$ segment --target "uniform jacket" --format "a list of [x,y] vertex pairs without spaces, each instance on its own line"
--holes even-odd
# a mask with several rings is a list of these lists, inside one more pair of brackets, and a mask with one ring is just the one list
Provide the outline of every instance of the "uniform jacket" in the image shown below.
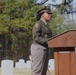
[[52,37],[52,33],[50,27],[49,29],[49,25],[46,25],[43,20],[39,20],[38,23],[37,21],[33,27],[32,33],[33,37],[33,43],[38,44],[40,44],[44,46],[47,46],[47,43],[48,39]]

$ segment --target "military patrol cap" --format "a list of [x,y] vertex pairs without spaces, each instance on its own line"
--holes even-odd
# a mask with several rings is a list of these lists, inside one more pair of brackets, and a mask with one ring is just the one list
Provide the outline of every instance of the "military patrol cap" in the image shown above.
[[52,14],[51,10],[49,6],[44,6],[44,7],[37,11],[37,14],[45,13]]

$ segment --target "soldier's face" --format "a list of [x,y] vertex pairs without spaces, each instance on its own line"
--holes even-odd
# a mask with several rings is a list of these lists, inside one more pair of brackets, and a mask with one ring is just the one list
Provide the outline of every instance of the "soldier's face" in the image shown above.
[[51,14],[47,13],[45,13],[41,16],[45,19],[43,20],[49,21],[51,18]]

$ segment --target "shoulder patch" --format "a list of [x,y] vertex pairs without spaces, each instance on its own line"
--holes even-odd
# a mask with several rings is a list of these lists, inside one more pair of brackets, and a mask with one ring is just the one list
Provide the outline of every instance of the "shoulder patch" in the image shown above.
[[38,28],[39,26],[38,22],[37,24],[36,22],[35,27]]

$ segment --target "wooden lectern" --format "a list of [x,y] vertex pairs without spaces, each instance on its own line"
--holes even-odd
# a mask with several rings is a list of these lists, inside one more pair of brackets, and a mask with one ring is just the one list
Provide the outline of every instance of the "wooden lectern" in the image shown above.
[[55,66],[55,75],[76,75],[75,71],[76,71],[75,67],[76,68],[75,64],[76,64],[75,62],[76,58],[75,54],[76,56],[76,51],[75,53],[76,49],[76,30],[70,30],[68,31],[67,31],[61,34],[51,38],[50,39],[48,42],[48,46],[51,48],[54,48],[54,52]]

